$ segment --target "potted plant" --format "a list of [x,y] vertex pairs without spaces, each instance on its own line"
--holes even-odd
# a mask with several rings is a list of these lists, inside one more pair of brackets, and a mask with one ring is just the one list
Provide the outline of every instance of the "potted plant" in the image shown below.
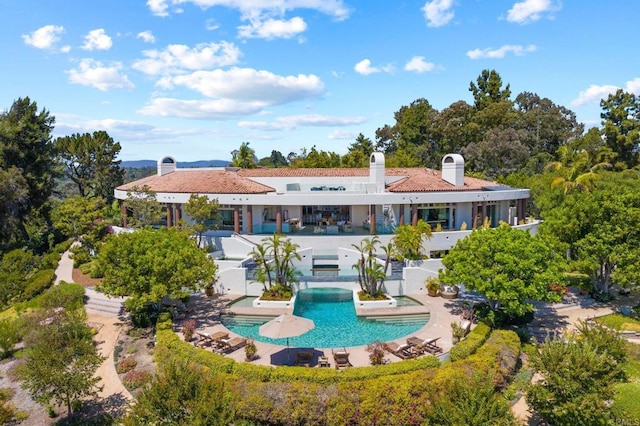
[[372,365],[380,365],[384,364],[384,344],[378,340],[366,346],[366,350],[370,353],[369,358]]
[[192,339],[195,331],[196,321],[193,319],[188,319],[183,322],[182,332],[185,340],[186,342],[190,342]]
[[438,296],[438,295],[440,288],[440,284],[437,278],[433,277],[428,277],[425,281],[427,291],[429,296],[434,297]]
[[253,360],[257,353],[257,348],[254,342],[255,341],[249,341],[245,346],[244,351],[245,349],[245,359],[248,363],[249,362]]
[[451,324],[452,332],[452,343],[455,344],[459,342],[464,336],[466,331],[463,327],[456,322],[452,322]]

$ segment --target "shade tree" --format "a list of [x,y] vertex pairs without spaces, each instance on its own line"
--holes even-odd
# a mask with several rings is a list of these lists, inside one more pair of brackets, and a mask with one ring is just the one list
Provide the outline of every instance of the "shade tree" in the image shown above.
[[63,167],[63,174],[75,184],[79,196],[96,197],[103,197],[109,204],[114,198],[114,189],[123,183],[124,170],[120,166],[121,161],[116,159],[122,147],[110,137],[106,131],[96,131],[92,133],[74,134],[55,139],[56,152]]
[[538,236],[532,236],[529,232],[513,228],[505,224],[495,228],[479,228],[457,243],[442,260],[444,268],[439,274],[440,282],[455,285],[464,285],[465,289],[483,294],[487,299],[493,311],[500,311],[511,316],[520,316],[533,311],[532,301],[560,301],[560,293],[565,281],[564,275],[565,265],[563,255],[555,252],[545,240]]
[[86,323],[86,313],[81,309],[77,310],[47,311],[46,317],[34,316],[25,336],[25,362],[20,370],[20,376],[23,381],[23,386],[36,401],[46,405],[53,403],[65,405],[69,416],[73,411],[75,406],[90,397],[98,397],[100,378],[94,373],[106,358],[98,354],[90,327]]
[[143,228],[130,233],[123,233],[108,236],[96,259],[96,269],[104,278],[96,288],[108,295],[121,297],[129,296],[125,306],[134,311],[140,311],[150,304],[159,310],[161,301],[164,297],[181,298],[189,295],[191,291],[201,290],[213,281],[217,272],[217,265],[208,257],[206,252],[198,248],[194,240],[186,233],[174,228],[168,229],[164,228],[157,230],[149,228]]

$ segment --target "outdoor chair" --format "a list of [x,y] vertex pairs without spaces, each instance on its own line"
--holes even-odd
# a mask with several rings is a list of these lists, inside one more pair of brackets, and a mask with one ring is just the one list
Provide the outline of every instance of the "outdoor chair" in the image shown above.
[[345,349],[341,350],[336,351],[332,350],[333,357],[336,365],[336,369],[340,370],[340,369],[344,368],[351,367],[352,365],[349,360],[349,354]]
[[417,355],[409,349],[413,346],[409,344],[399,344],[395,342],[386,342],[385,345],[385,349],[389,352],[397,356],[402,359],[414,358]]
[[417,337],[411,337],[407,339],[407,344],[413,346],[414,348],[418,346],[422,348],[421,350],[424,354],[425,352],[430,354],[435,355],[442,352],[442,348],[437,345],[437,340],[439,340],[439,337],[433,338],[424,339],[424,340]]
[[220,347],[215,351],[221,354],[227,354],[235,351],[243,347],[247,344],[247,339],[240,337],[235,337],[231,339],[220,339]]

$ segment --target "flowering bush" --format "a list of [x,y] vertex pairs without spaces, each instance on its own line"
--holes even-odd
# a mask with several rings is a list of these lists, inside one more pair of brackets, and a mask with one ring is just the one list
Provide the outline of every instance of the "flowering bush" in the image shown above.
[[376,340],[376,341],[366,346],[366,350],[370,353],[369,358],[372,365],[379,365],[383,364],[384,360],[384,346],[382,342]]
[[144,385],[150,381],[153,376],[148,371],[132,370],[127,373],[123,377],[122,381],[126,388],[131,389],[135,389],[140,387]]
[[117,363],[116,368],[117,373],[120,374],[126,373],[134,369],[137,365],[137,361],[133,358],[125,358],[125,359]]

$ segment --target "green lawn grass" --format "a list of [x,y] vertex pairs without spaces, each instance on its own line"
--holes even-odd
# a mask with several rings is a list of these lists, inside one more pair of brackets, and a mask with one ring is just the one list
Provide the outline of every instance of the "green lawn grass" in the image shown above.
[[612,329],[620,331],[636,331],[640,332],[640,321],[625,315],[619,314],[612,314],[597,318],[596,321]]

